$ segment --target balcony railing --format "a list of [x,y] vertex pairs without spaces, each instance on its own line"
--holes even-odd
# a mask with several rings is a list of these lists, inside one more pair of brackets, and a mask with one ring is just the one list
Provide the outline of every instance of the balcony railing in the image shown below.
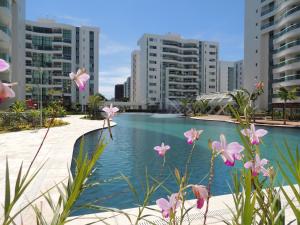
[[272,37],[275,39],[276,39],[285,34],[289,32],[290,31],[294,30],[298,28],[300,28],[300,23],[298,24],[294,24],[277,33]]
[[278,23],[283,19],[296,12],[300,10],[300,5],[299,5],[297,6],[296,6],[292,8],[287,11],[275,21],[272,21],[268,23],[261,26],[261,30],[265,29]]
[[[280,98],[279,94],[275,93],[273,94],[273,98]],[[300,91],[298,91],[294,94],[298,97],[300,97]]]
[[280,63],[273,66],[274,69],[277,68],[287,65],[297,62],[300,62],[300,57],[296,57],[298,58],[293,58]]
[[11,36],[11,31],[8,27],[4,25],[0,25],[0,30],[1,30],[9,36]]
[[275,54],[282,51],[292,47],[300,45],[300,40],[295,40],[297,41],[293,41],[284,45],[285,46],[281,46],[280,48],[273,50],[273,54]]
[[278,79],[274,79],[273,83],[278,83],[288,81],[296,80],[300,80],[300,74],[297,74],[293,75],[289,75]]

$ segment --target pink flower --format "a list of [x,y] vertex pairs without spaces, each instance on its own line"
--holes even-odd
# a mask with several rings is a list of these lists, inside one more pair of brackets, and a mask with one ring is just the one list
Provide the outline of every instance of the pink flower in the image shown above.
[[194,194],[197,199],[197,208],[200,209],[203,207],[205,201],[207,201],[208,195],[208,191],[206,187],[202,185],[192,185],[192,190]]
[[17,83],[13,83],[7,84],[9,83],[2,83],[0,80],[0,103],[4,101],[9,98],[13,98],[15,97],[15,93],[12,89],[11,87],[17,85]]
[[254,145],[258,145],[260,142],[260,138],[264,136],[268,133],[266,130],[262,129],[255,130],[255,126],[256,125],[252,124],[250,125],[250,129],[245,129],[241,130],[241,133],[245,136],[249,137],[250,139],[251,144]]
[[198,140],[200,136],[203,131],[204,130],[198,130],[197,132],[197,130],[193,128],[190,130],[185,132],[184,135],[187,139],[187,143],[189,144],[193,144],[196,140]]
[[235,160],[240,160],[242,159],[242,155],[241,153],[244,149],[244,147],[238,143],[236,142],[234,142],[227,144],[225,136],[222,133],[220,136],[220,141],[221,142],[217,141],[212,142],[212,146],[213,150],[214,150],[221,154],[221,156],[227,166],[234,166]]
[[158,156],[164,157],[165,153],[170,149],[170,146],[168,145],[164,145],[164,143],[162,143],[161,146],[158,146],[154,147],[154,150],[158,152],[157,153],[160,155]]
[[76,74],[72,72],[72,73],[69,74],[70,79],[74,81],[78,87],[79,89],[79,91],[84,91],[88,80],[89,80],[90,76],[87,74],[85,69],[79,69]]
[[261,80],[260,82],[257,82],[255,86],[257,90],[262,90],[264,88],[264,84]]
[[107,119],[111,119],[115,116],[116,112],[120,111],[119,110],[117,107],[113,107],[112,103],[110,106],[111,107],[105,107],[102,109],[105,113],[106,111],[107,117]]
[[169,202],[167,199],[161,198],[157,200],[156,199],[156,203],[161,210],[162,210],[162,214],[164,218],[169,218],[171,214],[175,214],[176,213],[176,209],[179,207],[180,203],[179,196],[178,198],[178,193],[173,193],[169,198],[168,196]]
[[253,176],[257,176],[261,171],[263,175],[264,176],[268,176],[270,175],[269,170],[265,169],[264,166],[270,162],[266,159],[260,159],[259,155],[257,153],[256,155],[254,163],[252,160],[245,163],[244,166],[247,169],[251,169],[252,173]]
[[3,72],[9,69],[10,66],[9,65],[5,60],[1,59],[0,60],[0,72]]

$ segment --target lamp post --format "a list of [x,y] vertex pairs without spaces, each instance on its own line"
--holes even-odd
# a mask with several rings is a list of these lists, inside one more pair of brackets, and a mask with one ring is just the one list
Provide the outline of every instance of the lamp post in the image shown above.
[[42,113],[43,113],[42,96],[42,79],[43,71],[41,67],[39,69],[39,94],[40,100],[39,98],[40,102],[40,126],[43,127],[43,117]]

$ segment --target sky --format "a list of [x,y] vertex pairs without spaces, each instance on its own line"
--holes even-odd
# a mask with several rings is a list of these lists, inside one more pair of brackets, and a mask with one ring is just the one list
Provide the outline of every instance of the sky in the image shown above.
[[213,41],[219,42],[220,46],[220,60],[238,60],[243,59],[244,21],[244,0],[26,0],[26,19],[31,20],[35,20],[39,18],[45,18],[54,19],[58,22],[70,24],[78,26],[85,25],[96,26],[100,28],[99,71],[99,91],[108,98],[114,97],[114,84],[123,83],[130,74],[131,53],[134,49],[138,49],[137,41],[144,33],[165,34],[169,32],[179,34],[185,38]]

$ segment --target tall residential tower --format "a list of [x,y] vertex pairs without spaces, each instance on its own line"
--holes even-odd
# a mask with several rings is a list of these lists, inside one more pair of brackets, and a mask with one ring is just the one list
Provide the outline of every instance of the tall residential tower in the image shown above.
[[[278,96],[278,88],[283,87],[290,88],[296,86],[300,87],[300,0],[246,0],[245,25],[245,44],[244,48],[245,52],[244,60],[245,84],[247,89],[253,89],[255,81],[264,81],[265,85],[265,93],[259,102],[259,107],[263,109],[270,109],[282,102]],[[300,97],[289,103],[300,103]],[[297,92],[298,97],[300,92]]]

